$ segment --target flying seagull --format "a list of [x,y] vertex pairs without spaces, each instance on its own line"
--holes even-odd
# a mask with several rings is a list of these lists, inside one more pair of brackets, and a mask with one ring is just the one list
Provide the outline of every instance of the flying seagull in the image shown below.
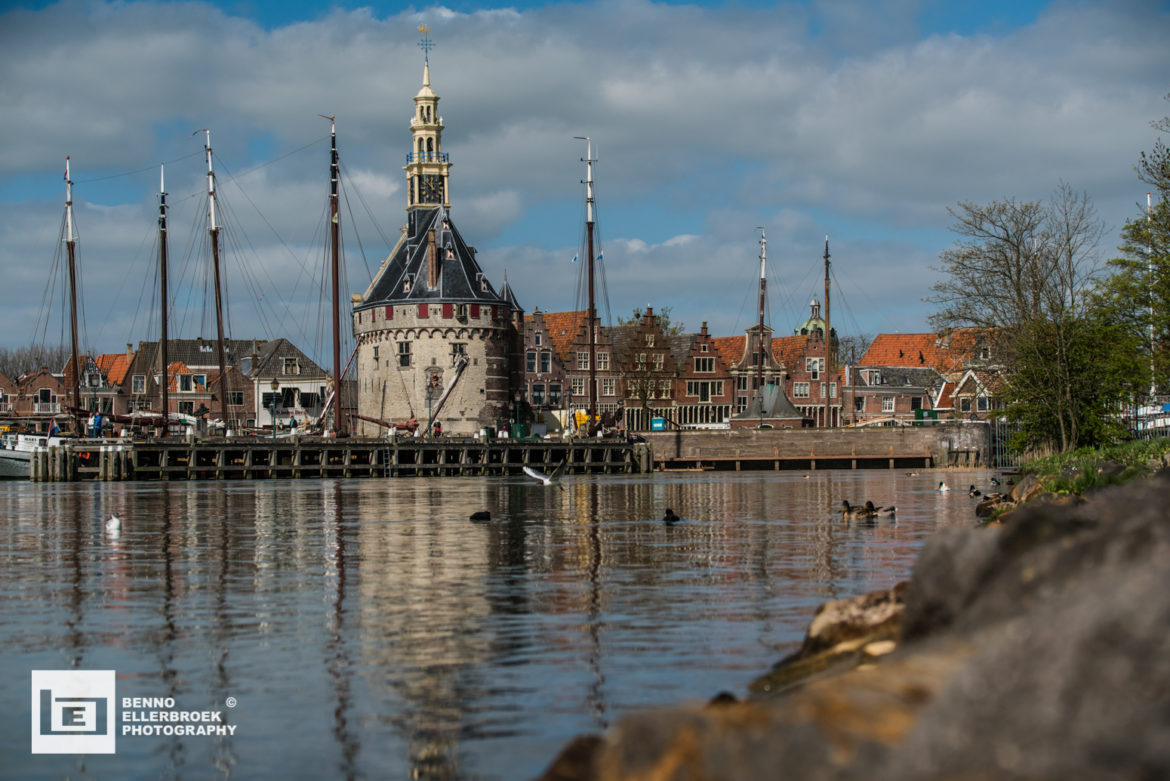
[[546,486],[554,485],[559,483],[565,469],[567,461],[562,461],[552,472],[550,475],[546,475],[539,471],[527,465],[523,466],[524,473]]

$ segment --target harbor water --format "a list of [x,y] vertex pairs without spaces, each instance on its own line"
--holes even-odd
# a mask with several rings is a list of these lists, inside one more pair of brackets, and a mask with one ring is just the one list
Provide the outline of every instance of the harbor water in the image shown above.
[[[626,712],[706,699],[723,690],[742,696],[749,682],[798,645],[817,604],[889,586],[908,577],[923,541],[939,527],[975,522],[968,484],[987,488],[989,472],[922,470],[581,475],[547,487],[523,477],[141,483],[0,483],[0,675],[3,778],[349,778],[518,779],[536,776],[572,736],[603,730]],[[38,670],[115,670],[117,705],[113,754],[35,754],[29,751],[34,707],[29,677]],[[896,521],[843,523],[838,508],[842,499],[898,505]],[[187,734],[168,721],[178,712],[231,726],[230,734]],[[667,507],[684,519],[673,526],[661,522]],[[485,510],[492,520],[471,523],[470,513]],[[963,489],[940,494],[939,479]]]

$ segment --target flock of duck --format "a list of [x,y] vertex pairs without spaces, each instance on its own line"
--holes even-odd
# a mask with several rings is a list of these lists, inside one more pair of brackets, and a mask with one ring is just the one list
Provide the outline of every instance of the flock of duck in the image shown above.
[[[894,519],[896,515],[896,506],[878,506],[868,499],[863,505],[854,505],[844,499],[841,504],[841,512],[843,520],[861,520]],[[566,463],[562,462],[548,475],[528,466],[523,467],[524,473],[546,486],[555,485],[563,489],[560,480],[564,472]],[[666,508],[662,522],[668,526],[672,526],[683,520],[670,508]],[[485,510],[472,513],[469,520],[476,522],[486,522],[491,520],[491,513]],[[972,497],[980,497],[984,494],[973,484],[968,488],[968,495]],[[948,492],[952,489],[944,481],[940,481],[936,490],[940,492]],[[1000,484],[1000,480],[993,476],[990,483],[997,488]],[[991,498],[1001,495],[988,492],[987,497]],[[918,476],[913,471],[907,476]],[[806,473],[805,480],[809,477]]]

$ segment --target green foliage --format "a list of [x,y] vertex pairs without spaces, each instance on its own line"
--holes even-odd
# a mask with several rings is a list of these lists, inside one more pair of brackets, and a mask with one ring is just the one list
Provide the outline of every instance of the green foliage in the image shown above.
[[[678,335],[683,333],[685,328],[685,322],[672,322],[671,314],[673,307],[668,305],[658,309],[654,314],[663,333],[667,335]],[[644,310],[635,307],[630,318],[617,317],[617,324],[621,326],[637,324],[641,320]]]
[[[1040,477],[1045,489],[1057,493],[1083,494],[1088,489],[1108,485],[1121,484],[1152,473],[1150,462],[1162,462],[1166,454],[1170,452],[1170,437],[1157,439],[1133,441],[1102,447],[1085,447],[1028,462],[1019,467],[1022,473],[1031,473]],[[1100,472],[1099,467],[1105,462],[1115,462],[1124,466],[1124,470],[1117,474]]]

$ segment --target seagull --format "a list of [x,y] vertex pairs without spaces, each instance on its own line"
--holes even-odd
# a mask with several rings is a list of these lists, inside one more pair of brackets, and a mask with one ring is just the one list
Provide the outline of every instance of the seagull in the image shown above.
[[948,486],[944,482],[940,481],[939,485],[937,490],[941,492],[946,492],[950,490]]
[[491,516],[489,511],[478,511],[471,514],[469,520],[474,521],[491,521]]
[[672,525],[682,520],[676,515],[672,509],[667,508],[663,520],[667,525]]
[[562,461],[552,472],[550,475],[546,475],[535,469],[526,465],[523,468],[524,473],[536,480],[540,481],[545,486],[559,484],[561,478],[564,472],[567,461]]

